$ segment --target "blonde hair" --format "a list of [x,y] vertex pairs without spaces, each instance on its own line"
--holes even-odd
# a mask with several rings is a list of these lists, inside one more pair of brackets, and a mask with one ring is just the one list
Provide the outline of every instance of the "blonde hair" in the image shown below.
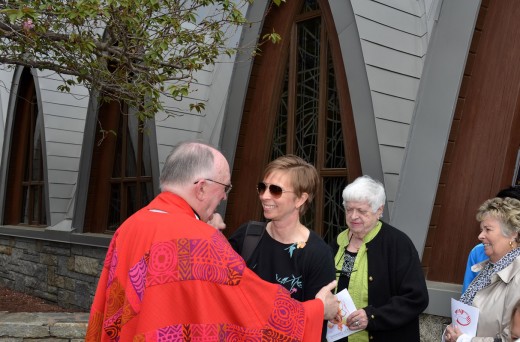
[[520,201],[516,199],[507,197],[508,198],[502,198],[496,197],[487,200],[480,206],[475,217],[479,222],[483,221],[486,217],[490,216],[500,221],[500,225],[503,236],[509,237],[517,233],[516,241],[520,242],[519,232],[520,234]]

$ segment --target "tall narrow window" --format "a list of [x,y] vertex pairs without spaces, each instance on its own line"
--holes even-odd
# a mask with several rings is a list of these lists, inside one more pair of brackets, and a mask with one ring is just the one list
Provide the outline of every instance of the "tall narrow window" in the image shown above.
[[322,189],[316,198],[314,205],[307,213],[303,223],[307,226],[315,228],[327,241],[337,236],[340,225],[343,221],[341,202],[341,192],[347,183],[348,170],[346,161],[337,86],[330,47],[319,7],[317,1],[305,1],[302,11],[296,18],[287,65],[274,134],[271,160],[287,153],[295,154],[316,166],[322,181]]
[[47,211],[45,195],[43,152],[43,140],[42,133],[43,129],[42,116],[39,111],[34,80],[30,70],[26,68],[22,72],[18,88],[11,135],[8,176],[6,187],[6,195],[4,211],[4,224],[12,225],[47,226]]
[[85,231],[100,233],[113,233],[124,220],[148,203],[154,196],[151,166],[149,134],[144,127],[144,123],[138,120],[133,114],[129,114],[127,106],[116,101],[112,101],[101,105],[98,116],[98,128],[96,134],[96,143],[93,153],[85,220]]

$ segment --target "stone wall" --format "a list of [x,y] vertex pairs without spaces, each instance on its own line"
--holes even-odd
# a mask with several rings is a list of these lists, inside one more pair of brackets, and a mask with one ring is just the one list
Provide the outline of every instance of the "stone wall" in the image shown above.
[[102,269],[103,263],[107,249],[103,248],[65,243],[30,239],[0,235],[0,284],[17,291],[23,292],[43,298],[65,308],[69,308],[89,310],[94,296],[98,279]]

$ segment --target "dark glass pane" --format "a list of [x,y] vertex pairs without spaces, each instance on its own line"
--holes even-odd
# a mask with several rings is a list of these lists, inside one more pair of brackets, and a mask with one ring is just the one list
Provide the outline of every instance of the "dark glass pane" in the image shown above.
[[[141,176],[152,177],[152,172],[151,167],[152,163],[150,151],[150,144],[151,146],[150,137],[151,133],[147,130],[146,125],[142,123],[140,126],[139,130],[142,143],[141,154]],[[152,182],[151,179],[146,182]],[[153,190],[152,193],[153,195]]]
[[150,179],[144,183],[141,184],[141,200],[140,207],[143,207],[149,204],[149,203],[153,198],[154,194],[153,191],[153,187],[151,179]]
[[323,182],[324,196],[323,215],[323,239],[328,243],[332,242],[345,227],[344,209],[342,203],[342,192],[347,183],[346,179],[342,177],[326,177]]
[[[23,180],[28,181],[32,179],[32,173],[33,171],[29,163],[34,158],[33,153],[33,138],[35,137],[36,125],[36,119],[37,111],[35,111],[33,102],[31,105],[31,112],[23,115],[30,115],[29,126],[29,132],[31,132],[24,137],[22,137],[24,149],[23,150],[23,157],[27,166],[25,167]],[[21,99],[21,101],[28,101],[30,100]]]
[[31,224],[35,224],[36,225],[40,223],[40,219],[39,221],[41,210],[41,204],[42,206],[41,197],[42,193],[41,188],[39,185],[33,185],[32,184],[31,189],[33,192],[32,197],[32,201],[33,203],[31,204],[33,209],[32,212],[32,217],[30,218]]
[[[116,163],[114,163],[112,182],[108,228],[110,230],[115,230],[121,223],[138,210],[150,202],[154,194],[153,189],[150,148],[149,134],[144,132],[137,118],[130,114],[123,114],[120,120],[119,129],[117,137],[116,156]],[[139,160],[140,164],[138,169]]]
[[30,122],[32,134],[25,137],[26,141],[26,150],[25,154],[27,167],[24,170],[23,191],[20,223],[28,225],[42,225],[46,224],[45,211],[45,203],[43,199],[43,165],[42,144],[40,131],[37,124],[38,110],[36,103],[31,103],[31,118]]
[[319,92],[320,37],[320,18],[314,18],[298,24],[298,47],[297,76],[296,113],[295,122],[296,126],[295,135],[295,153],[310,163],[316,164],[317,139],[318,135]]
[[[34,181],[39,181],[43,180],[43,165],[42,144],[40,131],[35,126],[34,132],[32,158],[32,172],[31,179]],[[37,114],[35,112],[35,117]]]
[[121,197],[120,184],[118,183],[111,184],[110,201],[108,213],[108,217],[107,230],[111,231],[115,231],[119,226],[122,222],[121,221]]
[[129,216],[136,211],[141,208],[140,203],[138,203],[140,200],[140,196],[137,195],[137,188],[135,184],[136,183],[129,183],[124,185],[126,190],[125,192],[126,194],[126,201],[125,216],[127,217],[122,217],[122,220],[126,219]]
[[39,224],[41,225],[45,225],[47,221],[46,220],[46,206],[44,194],[45,194],[44,190],[43,183],[42,184],[39,188],[40,191],[39,192],[40,203],[39,210]]
[[21,208],[22,208],[20,215],[21,214],[19,221],[23,224],[29,224],[29,205],[28,207],[29,201],[29,187],[24,185],[23,187],[22,185],[22,204]]
[[126,145],[126,161],[125,176],[129,177],[133,177],[137,176],[137,155],[138,151],[139,139],[142,134],[142,130],[139,129],[138,124],[138,119],[133,115],[126,115],[127,119],[126,136],[125,147]]
[[312,230],[314,230],[318,231],[318,227],[316,225],[315,227],[316,206],[314,201],[311,206],[307,211],[300,219],[301,223],[305,226]]
[[287,134],[288,112],[288,80],[289,68],[287,67],[285,71],[284,78],[283,93],[282,91],[277,117],[277,121],[274,130],[273,139],[273,143],[271,157],[271,161],[287,153]]
[[123,128],[124,121],[122,117],[118,121],[118,129],[115,135],[116,141],[116,145],[114,154],[114,158],[112,174],[112,178],[117,178],[124,177],[122,170],[122,166],[123,148],[124,144],[123,137],[124,133]]
[[29,185],[24,185],[22,191],[23,194],[21,216],[19,221],[21,224],[32,225],[42,225],[46,223],[46,219],[43,194],[44,194],[43,188],[43,184],[35,184],[25,183]]
[[341,123],[341,119],[338,95],[334,70],[330,51],[329,49],[328,70],[327,104],[327,127],[325,165],[326,168],[347,168],[346,162]]
[[305,2],[303,8],[302,13],[308,12],[319,9],[318,2],[317,0],[305,0]]

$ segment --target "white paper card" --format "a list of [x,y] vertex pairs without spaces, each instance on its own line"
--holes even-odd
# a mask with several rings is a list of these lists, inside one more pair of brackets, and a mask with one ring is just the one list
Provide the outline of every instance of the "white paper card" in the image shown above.
[[459,301],[452,298],[451,301],[451,312],[452,324],[458,326],[462,333],[464,333],[471,337],[475,337],[477,329],[479,314],[478,308],[465,304]]
[[333,324],[331,321],[327,322],[327,330],[326,337],[328,342],[332,342],[360,331],[361,330],[351,330],[347,327],[346,322],[347,317],[354,311],[356,310],[354,303],[347,289],[345,289],[336,294],[338,298],[341,312],[341,322],[337,324]]

